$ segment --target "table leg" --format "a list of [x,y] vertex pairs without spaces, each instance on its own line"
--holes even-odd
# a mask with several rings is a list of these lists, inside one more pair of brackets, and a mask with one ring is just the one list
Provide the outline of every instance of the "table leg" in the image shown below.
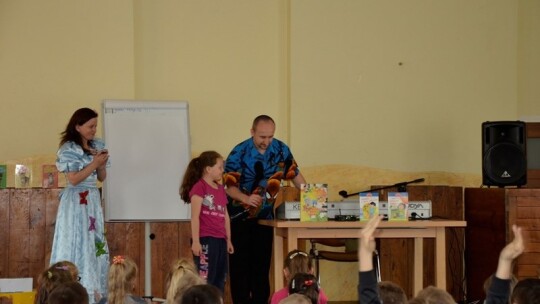
[[283,262],[284,258],[283,253],[283,245],[284,243],[283,236],[278,233],[278,229],[276,227],[274,230],[274,247],[273,251],[274,255],[274,270],[273,268],[274,274],[274,291],[281,289],[284,285],[284,281],[282,269]]
[[287,254],[291,251],[295,249],[298,249],[298,233],[296,229],[288,229],[287,234],[287,248],[286,252]]
[[414,238],[414,257],[413,268],[414,266],[413,275],[414,275],[413,282],[413,296],[416,296],[421,289],[423,289],[423,238]]
[[435,249],[435,278],[436,282],[435,283],[437,287],[446,290],[446,252],[445,248],[446,244],[445,235],[445,228],[443,227],[436,228]]

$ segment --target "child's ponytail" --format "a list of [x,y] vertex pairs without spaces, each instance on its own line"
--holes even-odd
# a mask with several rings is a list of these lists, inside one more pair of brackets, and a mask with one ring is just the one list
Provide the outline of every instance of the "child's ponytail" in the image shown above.
[[125,297],[133,290],[133,283],[138,271],[137,266],[131,258],[119,255],[113,257],[113,262],[109,269],[108,286],[108,295],[107,299],[109,304],[123,304],[125,301]]

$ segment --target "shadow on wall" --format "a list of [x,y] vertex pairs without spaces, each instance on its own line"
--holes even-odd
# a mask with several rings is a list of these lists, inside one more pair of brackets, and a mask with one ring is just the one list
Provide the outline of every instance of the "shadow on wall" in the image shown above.
[[461,174],[446,172],[403,172],[366,167],[354,165],[325,165],[313,167],[301,167],[302,172],[308,183],[327,183],[329,190],[329,201],[338,201],[342,199],[337,192],[344,190],[350,194],[362,191],[369,190],[372,185],[391,185],[402,182],[411,181],[420,178],[426,178],[423,183],[410,185],[437,185],[469,187],[480,187],[482,180],[481,174]]
[[[417,185],[440,185],[470,187],[479,187],[482,182],[482,178],[480,174],[470,174],[443,172],[403,172],[387,170],[355,165],[338,164],[336,165],[327,165],[307,167],[301,167],[302,172],[308,183],[327,183],[329,187],[329,200],[342,200],[338,193],[342,190],[352,193],[369,190],[372,185],[392,185],[401,182],[409,181],[421,178],[425,178],[425,182]],[[41,183],[43,171],[43,165],[55,165],[56,155],[40,155],[17,160],[3,161],[0,160],[0,164],[7,164],[7,187],[14,187],[15,166],[18,164],[26,165],[31,171],[30,187],[41,187]],[[59,187],[65,186],[65,177],[60,173],[59,180]]]

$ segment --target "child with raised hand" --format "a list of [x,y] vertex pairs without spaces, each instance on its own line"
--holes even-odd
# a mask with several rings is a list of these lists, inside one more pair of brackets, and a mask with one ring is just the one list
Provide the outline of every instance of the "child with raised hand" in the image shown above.
[[384,218],[381,216],[374,217],[367,222],[363,229],[360,230],[359,237],[359,247],[358,251],[359,267],[359,283],[358,290],[360,303],[381,303],[376,276],[373,265],[373,254],[376,245],[375,243],[374,234],[380,222]]
[[207,283],[215,286],[223,292],[227,273],[228,255],[234,252],[231,240],[230,220],[226,206],[228,201],[222,181],[224,169],[224,161],[222,156],[214,151],[205,151],[198,157],[191,160],[186,170],[180,189],[180,194],[183,201],[191,204],[192,253],[200,276],[206,279]]
[[288,290],[289,288],[289,294],[302,294],[306,296],[310,299],[312,304],[316,304],[319,303],[319,293],[320,289],[316,278],[313,274],[305,273],[296,273],[292,278],[289,283]]
[[[359,266],[359,283],[358,290],[360,303],[370,303],[375,304],[386,303],[380,299],[386,297],[385,294],[382,298],[379,290],[373,265],[373,253],[375,249],[375,240],[374,235],[379,224],[383,218],[382,216],[372,218],[368,221],[364,228],[360,230],[359,237],[359,248],[358,252]],[[431,286],[429,286],[420,291],[419,294],[407,303],[412,304],[455,304],[454,300],[450,294],[444,290]]]
[[[511,284],[512,274],[513,262],[524,250],[524,242],[521,228],[513,224],[512,229],[515,238],[503,248],[500,253],[497,269],[492,279],[491,285],[487,291],[486,304],[503,303],[507,303],[511,292],[510,288]],[[515,301],[512,299],[511,303],[523,304],[524,302]]]
[[38,276],[38,280],[37,293],[35,299],[35,304],[44,304],[48,303],[49,295],[56,286],[66,283],[78,281],[78,271],[76,266],[72,263],[68,261],[62,261],[55,263],[46,269]]
[[167,284],[166,303],[169,304],[179,303],[181,297],[185,290],[192,286],[197,285],[205,284],[205,281],[199,276],[197,272],[196,267],[192,262],[185,259],[180,259],[175,262],[168,275],[167,280]]
[[130,257],[118,255],[113,257],[113,262],[109,269],[108,282],[108,293],[106,298],[102,298],[99,302],[99,304],[122,304],[126,303],[133,304],[146,304],[145,300],[130,293],[135,289],[135,281],[137,277],[138,268],[135,262]]
[[[283,270],[284,275],[288,285],[293,277],[298,273],[306,273],[313,274],[313,265],[311,257],[305,252],[295,249],[288,253],[288,254],[284,261]],[[288,286],[275,292],[272,296],[271,300],[271,304],[278,304],[282,300],[289,296],[289,290]],[[319,304],[326,304],[329,300],[321,288],[319,294]]]

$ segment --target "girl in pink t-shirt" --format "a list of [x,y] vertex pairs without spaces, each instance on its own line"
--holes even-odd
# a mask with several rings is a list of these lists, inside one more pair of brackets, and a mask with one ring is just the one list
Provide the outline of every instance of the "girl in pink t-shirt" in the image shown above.
[[[290,251],[284,261],[284,267],[283,272],[288,286],[292,278],[297,274],[302,273],[306,273],[313,274],[313,267],[312,260],[307,253],[299,250]],[[284,287],[274,293],[271,299],[271,304],[277,304],[289,295],[289,287]],[[319,293],[318,304],[325,304],[328,302],[328,298],[322,289],[319,289]]]
[[225,189],[221,182],[224,169],[224,161],[221,155],[214,151],[205,151],[198,157],[191,160],[186,170],[180,189],[180,195],[183,201],[191,204],[192,253],[200,276],[206,280],[208,284],[214,285],[223,291],[227,272],[228,254],[232,254],[234,251],[230,236],[230,221],[226,206],[227,200]]

